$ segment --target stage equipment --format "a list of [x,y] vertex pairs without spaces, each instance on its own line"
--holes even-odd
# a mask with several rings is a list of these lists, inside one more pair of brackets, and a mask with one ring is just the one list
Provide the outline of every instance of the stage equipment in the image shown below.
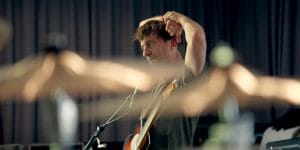
[[178,72],[182,71],[183,66],[178,66],[167,64],[162,64],[158,66],[150,65],[144,60],[140,60],[133,58],[97,59],[89,59],[80,56],[71,50],[64,49],[60,52],[51,49],[58,49],[52,47],[50,50],[46,48],[49,53],[33,57],[28,57],[21,61],[13,65],[4,66],[0,68],[0,98],[3,102],[5,100],[20,99],[27,102],[31,102],[37,99],[52,96],[56,89],[60,88],[64,90],[71,96],[84,96],[106,94],[127,94],[136,87],[141,91],[146,91],[150,89],[152,85],[159,81],[174,78]]

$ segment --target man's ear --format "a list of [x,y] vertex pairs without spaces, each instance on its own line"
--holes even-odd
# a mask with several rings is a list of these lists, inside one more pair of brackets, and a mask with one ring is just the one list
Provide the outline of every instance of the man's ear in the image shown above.
[[177,47],[178,44],[176,38],[172,38],[171,41],[171,45],[172,47],[175,46]]

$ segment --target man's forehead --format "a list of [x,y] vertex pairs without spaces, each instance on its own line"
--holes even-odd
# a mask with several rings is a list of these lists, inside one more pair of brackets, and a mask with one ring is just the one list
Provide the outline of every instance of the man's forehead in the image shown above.
[[148,39],[141,40],[140,43],[141,45],[145,45],[145,44],[153,42],[155,40],[151,39],[147,38]]
[[144,36],[142,40],[139,42],[144,43],[145,43],[149,41],[159,40],[158,39],[160,38],[156,35],[158,34],[152,33],[150,35]]

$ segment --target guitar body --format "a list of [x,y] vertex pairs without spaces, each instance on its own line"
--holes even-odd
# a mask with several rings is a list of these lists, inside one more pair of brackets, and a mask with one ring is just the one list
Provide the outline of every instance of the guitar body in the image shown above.
[[149,146],[148,138],[149,138],[151,137],[146,137],[142,142],[141,144],[138,144],[138,139],[140,135],[139,133],[136,134],[128,136],[126,141],[125,142],[124,147],[123,145],[123,150],[147,150]]
[[[134,136],[127,137],[127,140],[123,143],[125,143],[123,147],[124,150],[145,150],[149,148],[150,140],[149,133],[150,129],[157,118],[159,113],[159,109],[160,107],[161,101],[157,101],[150,111],[148,112],[147,119],[144,125],[139,125],[143,127],[141,128],[137,128]],[[177,80],[174,80],[174,81],[167,85],[166,89],[165,87],[161,94],[162,95],[162,99],[164,99],[170,95],[173,90],[177,87]]]

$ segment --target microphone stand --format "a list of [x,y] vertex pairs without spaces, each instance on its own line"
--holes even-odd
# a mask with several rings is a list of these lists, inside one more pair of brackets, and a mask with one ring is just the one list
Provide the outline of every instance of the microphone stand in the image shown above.
[[[89,139],[85,146],[84,145],[83,150],[89,150],[89,149],[95,141],[97,141],[98,138],[97,138],[100,134],[101,133],[103,132],[107,124],[103,124],[105,125],[96,126],[98,127],[96,129],[92,135]],[[100,142],[97,144],[100,145]]]
[[129,111],[121,115],[115,119],[113,121],[113,118],[120,110],[126,102],[127,102],[130,98],[131,102],[129,107],[131,108],[132,102],[137,91],[137,87],[136,87],[133,93],[128,95],[124,101],[119,107],[116,111],[106,122],[107,123],[101,124],[103,125],[98,126],[92,135],[89,139],[85,146],[84,145],[83,150],[89,150],[91,146],[92,146],[95,141],[97,141],[98,148],[105,147],[106,147],[106,144],[100,144],[100,139],[99,141],[98,137],[104,130],[107,125],[121,118],[126,115]]

